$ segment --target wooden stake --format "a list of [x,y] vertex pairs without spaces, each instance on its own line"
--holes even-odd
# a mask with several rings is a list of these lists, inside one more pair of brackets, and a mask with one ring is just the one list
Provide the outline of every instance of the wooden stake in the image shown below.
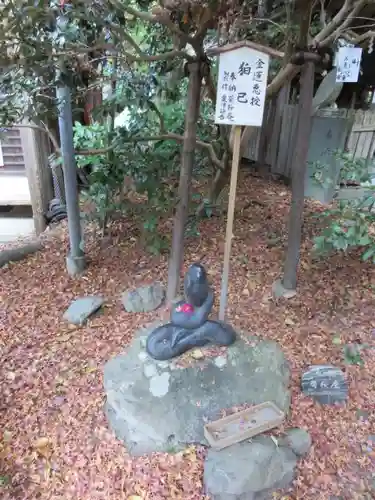
[[220,302],[219,319],[224,322],[227,302],[228,285],[229,277],[229,267],[231,247],[231,243],[233,235],[233,225],[235,206],[238,171],[240,156],[241,132],[241,126],[235,126],[234,134],[233,151],[231,174],[230,188],[228,206],[227,221],[225,245],[224,260],[222,278]]

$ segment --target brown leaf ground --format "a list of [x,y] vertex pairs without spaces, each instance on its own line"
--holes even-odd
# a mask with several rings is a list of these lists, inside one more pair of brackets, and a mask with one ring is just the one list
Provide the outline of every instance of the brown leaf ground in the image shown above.
[[[93,232],[88,235],[86,243],[91,265],[80,279],[72,280],[65,273],[66,230],[62,227],[58,235],[48,240],[44,251],[0,271],[0,343],[1,355],[0,378],[0,480],[4,483],[0,488],[2,500],[101,500],[202,499],[202,458],[205,450],[191,448],[184,453],[172,455],[158,454],[146,458],[131,459],[109,430],[103,412],[103,364],[128,344],[136,328],[155,318],[153,314],[133,315],[123,312],[118,296],[125,288],[166,276],[166,257],[151,258],[137,247],[137,238],[131,234],[132,228],[123,222],[113,228],[113,245],[102,249]],[[313,446],[309,456],[300,462],[297,477],[291,492],[284,492],[284,499],[327,500],[336,495],[348,500],[375,498],[370,486],[375,469],[375,448],[368,440],[370,434],[375,434],[375,295],[375,271],[371,265],[360,263],[357,256],[334,256],[322,261],[312,260],[310,239],[316,221],[311,218],[312,204],[306,210],[298,296],[289,301],[273,301],[270,297],[271,284],[282,273],[289,195],[285,188],[249,177],[240,179],[232,258],[228,316],[233,324],[249,333],[277,340],[281,345],[290,363],[292,374],[292,410],[286,426],[302,426],[312,434]],[[344,407],[322,407],[302,395],[299,388],[301,372],[311,363],[333,363],[345,370],[350,383],[350,399]],[[219,291],[225,228],[223,219],[215,218],[201,224],[202,238],[188,241],[186,262],[200,260],[208,267],[211,280]],[[84,328],[71,328],[62,321],[62,314],[72,300],[80,294],[102,293],[107,300],[103,313],[95,317]],[[338,335],[342,344],[353,342],[366,343],[373,347],[363,350],[364,366],[345,365],[341,345],[337,344]],[[245,210],[241,210],[249,200],[264,200],[265,206],[253,204]],[[269,241],[276,238],[282,239],[274,247]],[[166,311],[158,311],[157,316],[165,316]]]

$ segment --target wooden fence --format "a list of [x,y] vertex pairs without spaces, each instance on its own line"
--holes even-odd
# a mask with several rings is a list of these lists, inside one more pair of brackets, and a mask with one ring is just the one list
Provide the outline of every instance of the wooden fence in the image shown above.
[[368,161],[371,161],[375,152],[375,110],[363,111],[359,110],[355,114],[353,126],[347,143],[347,150],[352,153],[354,158],[364,158]]
[[[263,128],[253,129],[248,145],[244,153],[244,157],[256,161],[270,165],[272,172],[290,177],[293,156],[296,147],[295,140],[295,134],[297,125],[298,109],[297,105],[286,104],[282,102],[283,96],[266,105]],[[375,153],[375,110],[364,111],[360,110],[356,111],[341,109],[325,108],[317,112],[314,117],[330,118],[331,127],[336,119],[342,133],[344,123],[346,123],[345,137],[339,141],[355,158],[363,158],[371,162]],[[315,144],[318,149],[320,144]]]

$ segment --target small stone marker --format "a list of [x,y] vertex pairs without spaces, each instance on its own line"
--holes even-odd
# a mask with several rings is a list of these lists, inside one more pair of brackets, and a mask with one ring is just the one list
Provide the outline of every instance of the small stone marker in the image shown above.
[[142,312],[149,312],[154,310],[161,306],[165,297],[165,291],[160,283],[153,283],[153,284],[140,287],[133,290],[128,290],[122,294],[122,302],[126,311],[135,313]]
[[88,296],[86,297],[82,297],[74,300],[64,314],[63,319],[69,322],[69,323],[81,326],[86,323],[87,319],[93,314],[100,309],[104,301],[103,297],[95,296]]
[[303,374],[301,383],[303,393],[312,397],[322,404],[333,404],[343,402],[348,398],[348,385],[344,373],[339,369],[331,365],[315,365],[317,366],[312,366]]

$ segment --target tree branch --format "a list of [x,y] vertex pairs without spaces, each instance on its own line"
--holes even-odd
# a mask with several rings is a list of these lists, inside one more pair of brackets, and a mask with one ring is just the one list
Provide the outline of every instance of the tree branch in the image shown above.
[[325,1],[323,0],[319,0],[320,2],[320,21],[322,28],[325,28],[326,26],[326,18],[325,5]]
[[[135,137],[124,140],[124,143],[151,142],[167,140],[172,140],[183,143],[184,137],[178,134],[167,132],[159,135],[140,137]],[[196,143],[197,146],[202,149],[206,149],[213,164],[219,169],[223,169],[223,164],[218,158],[212,145],[201,140],[197,140]]]
[[194,58],[192,57],[184,51],[180,50],[172,50],[162,54],[152,55],[143,54],[139,56],[135,56],[127,52],[123,52],[121,53],[127,57],[132,62],[149,62],[162,61],[181,57],[186,59],[189,61],[194,61]]
[[160,130],[163,135],[165,132],[165,123],[164,118],[162,114],[155,103],[153,101],[149,101],[150,108],[155,112],[158,117],[160,125]]
[[[345,0],[344,4],[337,14],[334,17],[320,32],[314,39],[317,44],[321,44],[323,40],[327,38],[331,33],[335,31],[338,26],[345,20],[348,13],[353,5],[353,0]],[[358,0],[361,2],[362,4],[362,0]]]
[[330,44],[330,43],[338,38],[346,28],[348,28],[356,17],[356,16],[366,4],[368,0],[359,0],[343,22],[328,36],[321,41],[321,44],[326,45]]
[[160,7],[160,13],[156,15],[145,12],[139,11],[130,6],[123,5],[119,0],[109,0],[109,2],[121,12],[125,12],[137,18],[150,23],[155,24],[161,24],[168,28],[172,33],[174,33],[187,43],[190,43],[194,48],[195,42],[194,38],[187,35],[180,30],[173,22],[169,17],[169,15]]
[[352,43],[355,44],[360,44],[369,39],[373,37],[375,37],[375,30],[373,31],[368,31],[368,32],[361,35],[359,35],[352,39]]
[[[78,48],[78,53],[85,53],[100,50],[105,50],[110,51],[118,57],[122,59],[127,59],[132,62],[148,62],[161,61],[175,58],[180,57],[184,58],[190,61],[194,61],[194,58],[192,57],[186,52],[182,50],[174,50],[166,52],[161,54],[151,55],[146,54],[139,49],[138,55],[135,55],[123,50],[111,44],[105,44],[92,47],[86,47]],[[52,55],[55,57],[69,56],[71,57],[77,54],[77,47],[76,47],[70,51],[59,52]]]

